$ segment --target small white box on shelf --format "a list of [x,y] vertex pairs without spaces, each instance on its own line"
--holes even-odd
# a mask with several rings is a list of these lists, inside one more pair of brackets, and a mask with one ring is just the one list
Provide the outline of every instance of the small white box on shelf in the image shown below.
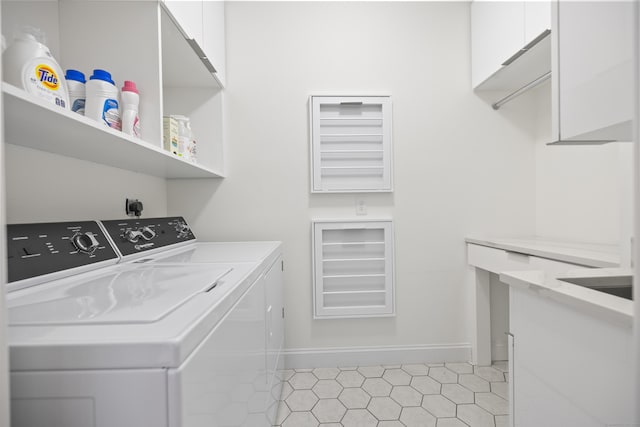
[[169,116],[170,117],[163,117],[163,143],[164,149],[170,152],[175,155],[179,155],[178,142],[178,123],[174,118]]

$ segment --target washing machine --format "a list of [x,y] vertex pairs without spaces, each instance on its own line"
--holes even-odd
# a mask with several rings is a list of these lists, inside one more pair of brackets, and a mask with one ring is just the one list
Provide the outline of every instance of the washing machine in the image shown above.
[[[281,374],[284,369],[284,359],[281,355],[284,344],[284,307],[283,280],[284,262],[282,258],[282,245],[280,241],[202,242],[198,241],[190,227],[183,217],[169,218],[130,218],[122,220],[100,221],[123,263],[155,265],[214,265],[222,267],[245,265],[258,265],[249,281],[264,280],[264,303],[255,297],[252,302],[263,307],[265,321],[266,347],[264,367],[253,385],[253,390],[248,410],[250,414],[266,412],[270,424],[275,422],[282,384]],[[251,312],[256,313],[261,310],[252,307]],[[171,238],[165,239],[168,234]]]
[[[239,380],[258,382],[265,371],[265,272],[260,262],[178,263],[135,262],[121,256],[122,248],[114,243],[120,236],[110,236],[106,226],[96,221],[11,225],[7,226],[9,283],[7,288],[8,338],[10,354],[12,427],[65,426],[166,426],[170,427],[231,426],[269,426],[264,405],[251,408],[253,395],[239,385]],[[148,250],[154,257],[196,243],[192,232],[188,238],[175,226],[182,218],[154,219],[153,224],[129,230],[126,244]],[[277,248],[270,257],[278,257]]]

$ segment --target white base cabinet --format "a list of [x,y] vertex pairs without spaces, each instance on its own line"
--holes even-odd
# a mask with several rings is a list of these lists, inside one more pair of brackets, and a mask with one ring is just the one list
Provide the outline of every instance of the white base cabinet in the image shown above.
[[514,427],[575,427],[633,426],[634,411],[637,404],[633,397],[634,378],[633,373],[637,362],[634,357],[631,325],[617,324],[605,319],[599,319],[576,308],[560,303],[537,292],[510,287],[510,328],[513,335],[513,349],[511,360],[510,380],[513,387],[510,398]]
[[[587,268],[583,265],[573,264],[530,255],[525,253],[501,249],[474,244],[467,244],[467,261],[473,268],[469,276],[469,290],[472,294],[473,301],[471,319],[472,363],[483,366],[491,365],[492,360],[499,360],[504,354],[502,346],[506,344],[508,349],[510,344],[504,336],[510,326],[505,313],[511,311],[512,307],[492,307],[492,273],[499,274],[505,271],[540,270],[550,274],[560,274],[570,270]],[[507,298],[494,298],[494,301],[503,301]],[[502,282],[493,284],[505,286]],[[512,292],[510,287],[507,292]]]

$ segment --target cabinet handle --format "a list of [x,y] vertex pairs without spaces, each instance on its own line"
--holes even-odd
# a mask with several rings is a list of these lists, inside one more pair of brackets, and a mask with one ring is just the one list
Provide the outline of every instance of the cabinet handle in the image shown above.
[[196,53],[197,54],[199,58],[206,58],[206,55],[196,40],[192,38],[188,39],[186,39],[188,43]]
[[509,254],[514,254],[518,256],[527,257],[527,258],[531,255],[526,253],[509,250],[505,250],[506,253]]
[[552,30],[546,29],[539,35],[521,49],[516,53],[510,57],[504,62],[500,65],[505,66],[509,65],[521,56],[534,46],[547,37],[551,32]]
[[602,145],[607,143],[618,142],[618,140],[567,140],[560,139],[548,143],[545,145],[559,145],[557,146],[566,145]]
[[358,102],[352,101],[354,102],[340,102],[340,105],[343,106],[359,106],[363,105],[363,103],[362,101]]
[[206,54],[195,39],[191,39],[187,38],[186,40],[191,47],[192,48],[208,70],[208,71],[212,73],[216,73],[217,71],[206,55]]

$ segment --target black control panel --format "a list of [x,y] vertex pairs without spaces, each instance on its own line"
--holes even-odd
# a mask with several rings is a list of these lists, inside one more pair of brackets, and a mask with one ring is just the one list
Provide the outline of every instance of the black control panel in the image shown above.
[[152,218],[146,219],[134,218],[119,220],[113,220],[101,221],[107,232],[114,242],[121,254],[124,256],[169,246],[174,244],[196,239],[183,217],[164,217],[162,218]]
[[13,282],[60,271],[118,258],[117,254],[109,243],[97,222],[93,221],[84,221],[80,222],[16,224],[7,224],[8,282]]

